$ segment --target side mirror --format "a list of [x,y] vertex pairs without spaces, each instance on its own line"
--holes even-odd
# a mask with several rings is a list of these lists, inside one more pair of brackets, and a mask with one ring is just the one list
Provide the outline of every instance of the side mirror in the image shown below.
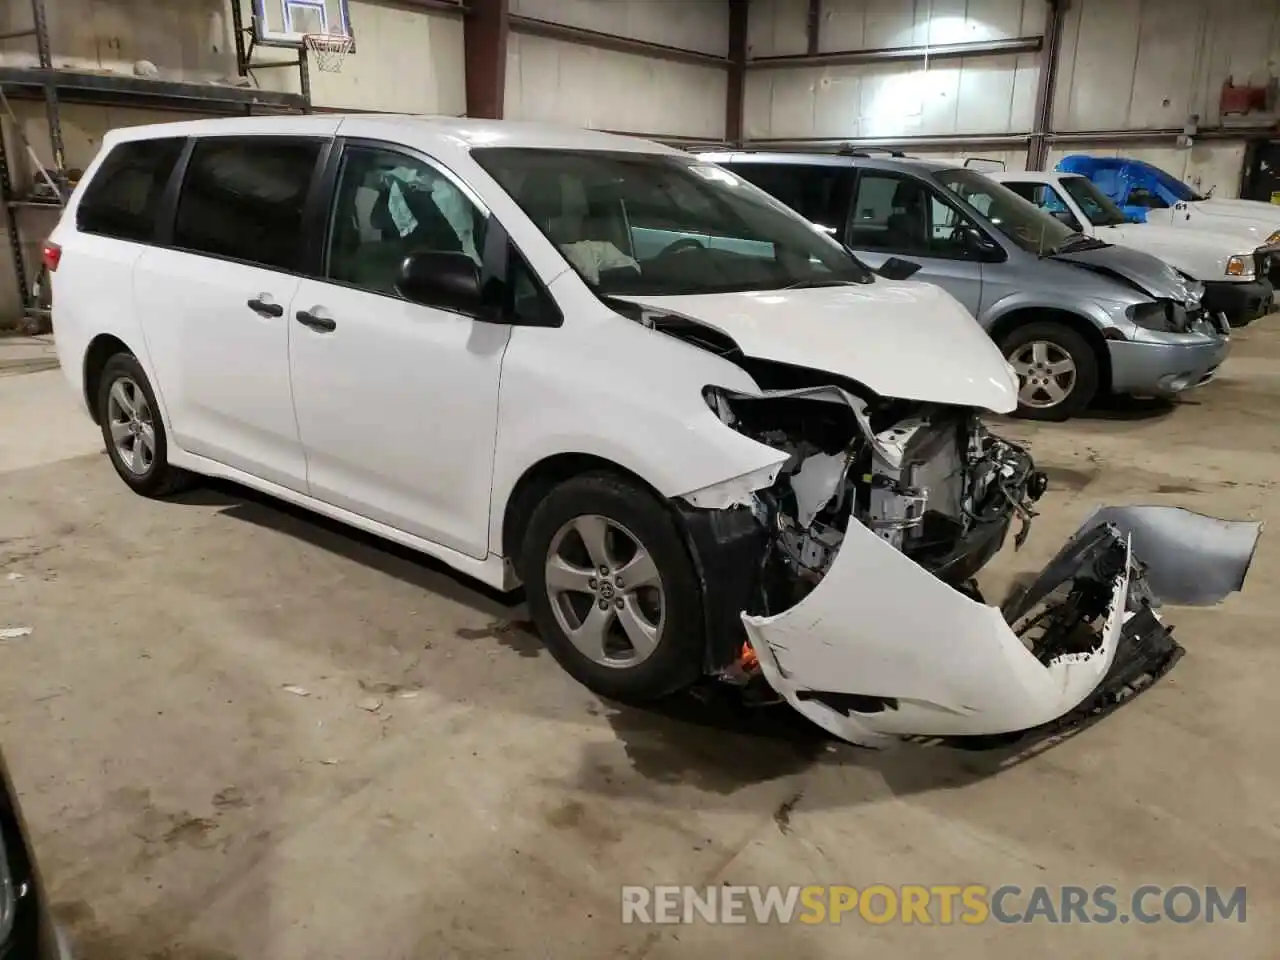
[[1003,249],[976,227],[970,226],[963,229],[963,243],[965,251],[976,259],[985,262],[997,262],[1004,258]]
[[921,269],[921,264],[895,257],[889,257],[875,272],[887,279],[898,281],[907,280]]
[[407,299],[426,306],[437,307],[473,316],[481,314],[484,303],[482,293],[479,268],[471,258],[461,252],[423,251],[406,256],[400,266],[395,284],[396,290]]

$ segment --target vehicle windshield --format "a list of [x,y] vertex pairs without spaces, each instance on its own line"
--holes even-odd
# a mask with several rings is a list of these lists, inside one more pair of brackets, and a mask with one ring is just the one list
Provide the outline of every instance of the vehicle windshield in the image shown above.
[[1186,202],[1208,199],[1194,190],[1190,186],[1159,168],[1144,163],[1141,169],[1145,169],[1157,182],[1163,188],[1173,195],[1176,200]]
[[471,155],[503,187],[590,286],[600,295],[690,295],[873,282],[873,274],[841,245],[807,221],[733,173],[692,157],[658,154],[530,148],[480,148]]
[[1123,211],[1090,180],[1082,176],[1061,177],[1060,182],[1065,191],[1073,198],[1089,221],[1096,226],[1116,226],[1129,222]]
[[976,171],[956,168],[939,171],[935,176],[938,182],[962,199],[990,221],[993,226],[1024,250],[1039,255],[1056,252],[1079,234],[1003,185]]

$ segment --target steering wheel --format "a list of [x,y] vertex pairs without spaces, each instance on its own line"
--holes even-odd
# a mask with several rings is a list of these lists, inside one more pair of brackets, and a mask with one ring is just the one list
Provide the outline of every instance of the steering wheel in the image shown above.
[[692,250],[705,250],[706,248],[699,240],[693,237],[681,237],[665,247],[658,253],[657,258],[663,258]]

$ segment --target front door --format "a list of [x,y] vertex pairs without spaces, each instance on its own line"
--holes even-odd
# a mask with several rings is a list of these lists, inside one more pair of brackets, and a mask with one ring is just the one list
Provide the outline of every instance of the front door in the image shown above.
[[168,246],[146,248],[134,270],[135,297],[149,353],[162,389],[174,440],[183,449],[295,490],[304,491],[306,472],[290,388],[288,360],[291,329],[285,312],[299,285],[303,214],[307,192],[327,140],[262,136],[205,138],[195,143],[184,177]]
[[407,301],[395,289],[398,267],[407,255],[421,251],[462,251],[481,263],[488,213],[435,163],[388,146],[350,143],[340,156],[322,279],[302,279],[287,313],[291,333],[289,364],[301,437],[307,459],[309,492],[315,498],[480,559],[487,554],[490,496],[501,362],[510,336],[510,327]]
[[898,257],[920,264],[922,269],[911,278],[934,283],[949,292],[976,316],[981,305],[982,265],[966,242],[965,231],[980,229],[939,194],[918,178],[897,172],[864,169],[859,172],[844,241],[869,267],[878,268],[890,257]]

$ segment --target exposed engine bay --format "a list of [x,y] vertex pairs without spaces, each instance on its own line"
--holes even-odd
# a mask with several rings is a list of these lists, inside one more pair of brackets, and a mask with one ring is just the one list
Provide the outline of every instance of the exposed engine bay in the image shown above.
[[[694,551],[716,557],[716,571],[703,563],[712,637],[732,632],[730,643],[714,643],[708,671],[739,683],[753,679],[727,652],[737,646],[773,692],[838,737],[871,747],[905,737],[985,737],[1071,726],[1113,708],[1172,668],[1183,651],[1156,612],[1161,601],[1212,604],[1242,586],[1260,530],[1259,524],[1226,522],[1166,506],[1105,508],[1084,524],[1030,585],[999,608],[987,605],[972,578],[999,551],[1016,523],[1015,546],[1022,546],[1047,482],[1024,448],[989,432],[973,409],[890,400],[869,403],[838,386],[743,394],[708,387],[706,401],[724,424],[788,456],[772,478],[688,494],[688,519],[703,521]],[[1153,548],[1154,567],[1135,559],[1145,543]]]
[[725,424],[789,456],[771,487],[757,492],[752,507],[772,536],[772,548],[763,568],[759,613],[767,615],[794,606],[825,576],[843,541],[850,522],[856,522],[939,578],[961,588],[1001,548],[1012,520],[1020,524],[1014,542],[1020,547],[1029,533],[1034,505],[1048,484],[1024,449],[989,432],[973,410],[935,405],[887,404],[874,414],[862,401],[837,388],[770,393],[758,398],[709,390],[708,401]]

